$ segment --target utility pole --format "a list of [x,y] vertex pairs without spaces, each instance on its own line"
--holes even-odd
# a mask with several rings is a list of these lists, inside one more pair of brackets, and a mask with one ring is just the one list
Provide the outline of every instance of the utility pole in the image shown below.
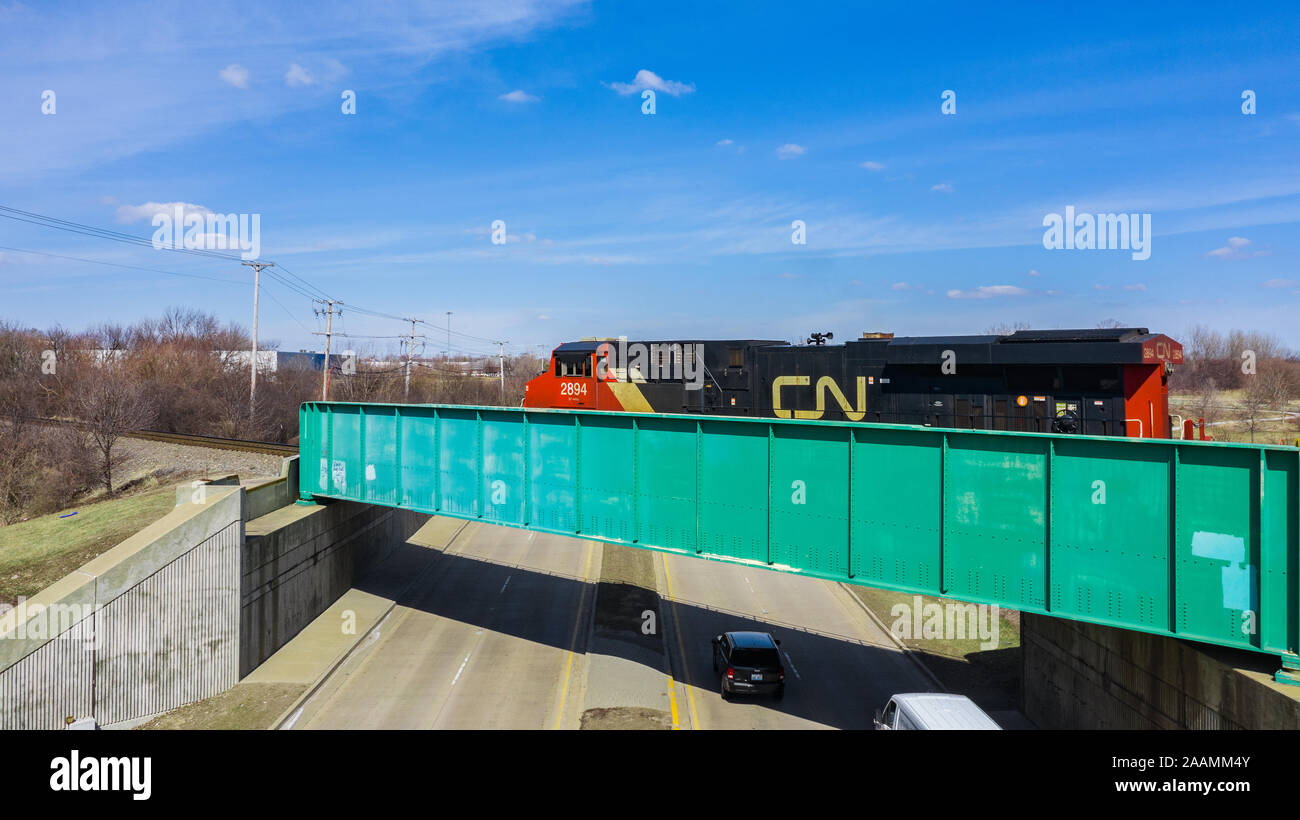
[[[332,318],[335,313],[334,305],[338,303],[336,299],[315,300],[326,305],[326,310],[316,310],[316,315],[327,315],[327,330],[324,334],[316,332],[312,335],[324,335],[326,340],[324,366],[322,386],[322,401],[328,401],[330,376],[330,346],[332,331]],[[336,312],[342,316],[341,309]]]
[[504,354],[503,350],[504,342],[498,342],[499,348],[499,371],[501,395],[503,405],[505,401],[504,372]]
[[445,351],[445,357],[449,360],[450,356],[451,334],[451,318],[452,314],[451,310],[446,312],[447,320],[447,347]]
[[252,351],[250,371],[250,401],[249,414],[250,422],[254,421],[255,415],[255,398],[257,378],[258,309],[260,274],[261,269],[274,266],[274,262],[243,261],[242,265],[251,267],[255,270],[252,334]]
[[409,337],[405,370],[404,401],[409,403],[409,390],[410,372],[413,353],[413,348],[415,337],[415,327],[417,320],[414,318],[410,318],[411,326],[411,333]]

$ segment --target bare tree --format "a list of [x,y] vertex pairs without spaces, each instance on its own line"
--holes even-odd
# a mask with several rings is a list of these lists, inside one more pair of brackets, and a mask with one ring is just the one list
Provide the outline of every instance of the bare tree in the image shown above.
[[121,451],[115,449],[119,439],[130,431],[146,428],[153,423],[156,411],[152,403],[138,384],[126,378],[121,367],[106,361],[102,367],[88,377],[78,401],[78,408],[98,458],[100,478],[106,491],[112,494],[114,472],[122,463]]
[[1247,428],[1252,444],[1265,416],[1279,412],[1278,407],[1286,402],[1287,394],[1287,380],[1285,372],[1281,368],[1269,367],[1259,371],[1256,375],[1248,377],[1248,381],[1243,397],[1243,409],[1246,414]]

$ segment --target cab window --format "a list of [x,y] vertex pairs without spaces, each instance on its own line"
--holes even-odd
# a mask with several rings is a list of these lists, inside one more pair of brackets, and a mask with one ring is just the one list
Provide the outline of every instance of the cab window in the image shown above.
[[589,377],[591,374],[591,363],[590,358],[585,357],[579,360],[565,360],[557,359],[555,375],[559,377]]

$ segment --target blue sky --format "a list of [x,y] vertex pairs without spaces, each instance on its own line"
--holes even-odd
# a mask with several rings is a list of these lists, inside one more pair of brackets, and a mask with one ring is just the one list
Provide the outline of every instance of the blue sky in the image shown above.
[[[1300,348],[1300,230],[1300,9],[1184,3],[1174,7],[1008,4],[995,13],[969,4],[668,4],[451,1],[369,9],[343,3],[281,4],[0,4],[0,204],[149,238],[151,203],[260,215],[262,253],[344,303],[441,324],[453,310],[453,328],[527,352],[581,336],[801,338],[810,332],[977,333],[996,323],[1089,327],[1109,318],[1178,336],[1193,324],[1265,330]],[[40,327],[133,321],[176,305],[199,307],[247,325],[251,317],[251,274],[236,263],[125,245],[0,219],[0,246],[226,279],[220,283],[6,250],[0,255],[0,318]],[[1135,261],[1126,250],[1045,250],[1042,218],[1072,205],[1078,212],[1151,214],[1151,258]],[[261,335],[288,350],[319,345],[311,301],[270,280],[262,300]],[[356,335],[398,335],[403,325],[345,309],[341,327]],[[642,114],[641,87],[656,88],[656,113]],[[56,114],[41,114],[43,90],[56,91]],[[1257,114],[1242,114],[1242,90],[1255,91]],[[341,113],[342,91],[356,92],[356,115]],[[806,223],[806,245],[791,244],[793,220]],[[492,221],[504,220],[508,242],[492,244]],[[941,113],[942,92],[956,92],[956,114]],[[495,347],[460,337],[453,346],[474,352]]]

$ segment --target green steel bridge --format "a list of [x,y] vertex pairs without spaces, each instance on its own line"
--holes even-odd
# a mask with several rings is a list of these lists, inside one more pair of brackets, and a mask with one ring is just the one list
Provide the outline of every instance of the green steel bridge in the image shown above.
[[933,595],[1280,655],[1279,681],[1300,682],[1300,525],[1300,449],[1276,446],[966,430],[837,422],[463,406],[336,403],[305,403],[300,410],[300,495],[305,503],[319,496],[389,506],[732,562],[867,586]]

